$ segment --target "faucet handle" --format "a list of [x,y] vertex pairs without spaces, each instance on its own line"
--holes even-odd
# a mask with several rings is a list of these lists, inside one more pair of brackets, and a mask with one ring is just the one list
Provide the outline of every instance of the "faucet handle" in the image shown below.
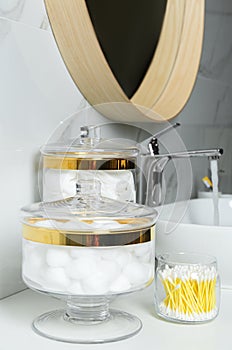
[[150,152],[151,155],[158,155],[159,153],[159,146],[158,139],[154,137],[153,136],[148,144],[148,148]]
[[164,134],[168,133],[169,131],[173,130],[173,128],[179,127],[181,124],[177,122],[168,126],[162,130],[153,135],[153,136],[150,141],[148,145],[148,149],[149,149],[151,155],[158,155],[159,153],[159,147],[158,138]]

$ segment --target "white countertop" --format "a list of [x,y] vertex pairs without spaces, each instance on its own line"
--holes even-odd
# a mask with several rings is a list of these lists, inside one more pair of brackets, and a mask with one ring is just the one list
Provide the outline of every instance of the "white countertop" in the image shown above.
[[222,296],[220,313],[216,320],[209,323],[200,325],[183,325],[170,323],[156,318],[152,302],[153,300],[153,288],[152,286],[143,291],[126,296],[120,297],[111,304],[116,308],[130,312],[139,317],[143,323],[143,328],[137,335],[129,339],[113,343],[90,345],[69,344],[46,339],[34,333],[31,327],[32,320],[38,315],[47,311],[62,307],[63,303],[44,295],[39,294],[30,290],[26,290],[0,301],[0,350],[5,350],[28,349],[39,350],[43,349],[50,350],[92,349],[117,350],[170,350],[228,350],[232,350],[232,290],[222,290]]

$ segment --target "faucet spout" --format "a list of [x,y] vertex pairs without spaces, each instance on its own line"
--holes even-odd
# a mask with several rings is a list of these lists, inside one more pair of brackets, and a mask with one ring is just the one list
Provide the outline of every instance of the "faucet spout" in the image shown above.
[[223,153],[223,149],[221,148],[217,148],[215,149],[198,150],[194,150],[179,152],[170,153],[161,155],[156,155],[155,158],[157,159],[167,157],[170,159],[184,158],[193,157],[207,157],[211,158],[212,157],[217,157],[219,158]]
[[162,174],[164,170],[166,165],[168,164],[169,160],[176,159],[182,159],[192,157],[207,157],[210,159],[218,159],[223,153],[223,149],[219,148],[214,148],[216,149],[196,150],[170,153],[159,155],[161,154],[153,155],[144,155],[144,159],[143,168],[145,170],[146,186],[146,199],[145,203],[150,206],[158,206],[162,204]]

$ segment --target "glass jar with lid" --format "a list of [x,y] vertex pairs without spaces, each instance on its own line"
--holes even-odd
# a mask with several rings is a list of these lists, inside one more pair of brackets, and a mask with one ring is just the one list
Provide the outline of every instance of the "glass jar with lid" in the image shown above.
[[113,310],[109,310],[109,302],[117,295],[129,293],[142,289],[149,285],[154,277],[154,227],[157,217],[156,211],[152,208],[129,202],[122,202],[100,196],[100,185],[98,181],[80,181],[77,186],[77,195],[60,201],[36,203],[22,209],[23,241],[23,278],[28,287],[40,292],[54,296],[66,301],[67,309],[47,313],[39,317],[34,321],[33,326],[38,333],[50,338],[69,342],[84,343],[91,343],[112,341],[126,338],[138,332],[141,327],[141,321],[136,317],[127,313]]
[[105,139],[100,137],[100,128],[91,127],[81,127],[81,133],[79,138],[72,140],[45,145],[41,149],[43,164],[43,185],[42,194],[43,200],[48,201],[58,200],[75,195],[76,187],[76,182],[83,180],[91,180],[93,176],[101,182],[101,192],[103,196],[118,200],[136,202],[136,192],[138,184],[137,167],[137,158],[139,151],[134,142],[127,140],[123,140],[123,144],[118,141]]

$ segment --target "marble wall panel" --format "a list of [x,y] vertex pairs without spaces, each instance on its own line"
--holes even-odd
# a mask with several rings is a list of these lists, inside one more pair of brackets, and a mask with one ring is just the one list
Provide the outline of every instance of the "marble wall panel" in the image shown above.
[[232,14],[232,4],[231,0],[206,0],[206,11],[209,12],[215,12],[221,14]]
[[0,185],[1,189],[0,242],[0,298],[4,297],[25,288],[22,282],[20,274],[21,266],[21,226],[19,216],[19,208],[38,199],[37,175],[40,146],[44,143],[53,131],[64,119],[78,110],[83,98],[69,76],[58,51],[51,33],[7,19],[0,18],[0,152],[1,162]]
[[45,30],[50,30],[50,28],[43,0],[0,0],[0,17],[5,18],[22,23],[33,26]]
[[232,86],[232,62],[231,58],[232,52],[232,38],[231,34],[232,30],[232,14],[207,13],[206,16],[205,29],[204,44],[199,74],[209,79],[218,80],[226,85]]
[[232,125],[232,120],[231,114],[230,112],[231,108],[232,90],[230,86],[226,85],[220,81],[206,78],[200,75],[199,74],[196,83],[190,98],[188,102],[182,111],[175,120],[180,122],[184,125],[199,125],[203,126],[212,125]]

